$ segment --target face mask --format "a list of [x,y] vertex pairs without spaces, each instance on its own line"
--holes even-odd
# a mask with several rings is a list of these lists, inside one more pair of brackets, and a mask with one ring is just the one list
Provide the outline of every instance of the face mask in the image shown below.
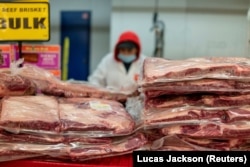
[[130,63],[136,59],[136,55],[130,55],[124,56],[126,55],[119,54],[118,57],[120,60],[126,63]]

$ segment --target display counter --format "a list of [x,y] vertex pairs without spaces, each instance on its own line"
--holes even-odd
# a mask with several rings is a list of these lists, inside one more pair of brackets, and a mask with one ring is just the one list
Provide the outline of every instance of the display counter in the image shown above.
[[132,160],[132,154],[128,154],[126,155],[118,156],[99,159],[90,160],[81,162],[55,162],[36,160],[32,159],[26,160],[18,160],[14,161],[0,162],[0,166],[7,167],[19,167],[17,166],[26,167],[128,167],[132,166],[133,161]]

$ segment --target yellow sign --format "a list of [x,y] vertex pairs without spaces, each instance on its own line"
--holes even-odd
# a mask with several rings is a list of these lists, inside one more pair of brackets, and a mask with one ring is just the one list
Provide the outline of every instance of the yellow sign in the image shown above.
[[48,2],[50,0],[13,0],[16,2]]
[[13,0],[11,1],[20,2],[49,2],[49,0]]
[[11,3],[6,2],[2,3],[0,1],[0,41],[49,41],[50,37],[50,31],[49,8],[49,3],[45,2],[9,2]]

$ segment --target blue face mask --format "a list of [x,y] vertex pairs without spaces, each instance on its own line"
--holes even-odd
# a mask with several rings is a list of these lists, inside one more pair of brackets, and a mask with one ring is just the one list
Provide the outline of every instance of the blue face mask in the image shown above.
[[119,53],[118,58],[125,63],[129,63],[133,62],[136,58],[136,55],[125,55],[127,56],[120,54]]

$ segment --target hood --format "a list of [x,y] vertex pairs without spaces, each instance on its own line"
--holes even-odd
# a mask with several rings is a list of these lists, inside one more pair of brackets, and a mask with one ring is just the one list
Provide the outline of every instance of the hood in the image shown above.
[[138,59],[141,51],[141,45],[140,40],[138,36],[135,32],[131,31],[126,31],[122,33],[118,39],[115,46],[114,52],[114,56],[115,60],[120,61],[118,58],[118,49],[117,47],[120,43],[128,41],[132,41],[133,42],[137,45],[138,51],[136,55],[137,57],[135,61]]

